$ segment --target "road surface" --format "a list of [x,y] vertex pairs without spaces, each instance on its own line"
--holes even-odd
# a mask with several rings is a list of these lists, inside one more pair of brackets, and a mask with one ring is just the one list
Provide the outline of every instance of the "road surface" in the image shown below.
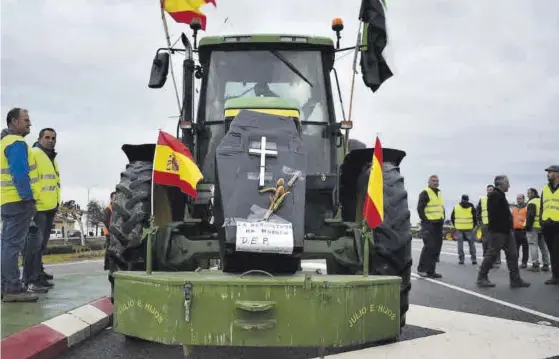
[[[515,334],[525,330],[529,333],[535,333],[538,329],[551,331],[551,336],[559,338],[559,286],[544,286],[544,281],[550,276],[549,272],[545,273],[533,273],[522,270],[522,277],[532,283],[531,288],[511,289],[508,285],[508,274],[504,262],[500,269],[495,269],[490,272],[490,279],[498,285],[494,288],[482,289],[475,287],[477,268],[470,264],[458,265],[456,243],[445,240],[437,270],[443,275],[443,279],[435,280],[420,278],[415,274],[418,260],[422,245],[421,240],[413,240],[414,265],[410,301],[412,305],[408,317],[408,322],[425,323],[425,326],[410,325],[403,332],[402,341],[411,343],[418,338],[441,338],[435,345],[446,346],[451,342],[442,335],[440,331],[434,330],[434,326],[445,328],[463,324],[464,328],[450,329],[464,332],[450,345],[473,345],[467,342],[489,328],[493,328],[499,333],[505,333],[516,325]],[[179,346],[166,346],[144,342],[129,342],[109,328],[97,336],[70,349],[59,359],[154,359],[158,358],[173,359],[185,358]],[[317,357],[316,351],[308,350],[274,350],[270,349],[248,350],[203,349],[194,352],[189,358],[224,359],[288,358],[292,359]],[[522,343],[521,348],[526,348],[528,354],[520,356],[524,358],[538,358],[535,349],[531,352],[529,347]],[[506,347],[516,343],[515,339],[508,340],[500,350],[503,355],[506,350],[520,350]],[[91,268],[95,268],[95,264],[81,264],[76,266],[75,270]],[[454,315],[458,317],[451,323],[444,323],[444,319]],[[501,321],[491,318],[499,318],[518,321],[521,323]],[[481,263],[481,247],[478,243],[478,263]],[[453,312],[434,312],[428,312],[442,308]],[[481,357],[473,352],[469,352],[466,357]],[[523,325],[522,323],[539,324],[531,326]],[[396,346],[404,347],[404,343],[397,343]],[[555,354],[559,355],[559,344]],[[546,334],[525,334],[541,336]],[[412,350],[419,350],[419,344]],[[461,313],[479,314],[475,316]],[[454,357],[461,357],[457,352]],[[468,254],[467,244],[465,250]]]

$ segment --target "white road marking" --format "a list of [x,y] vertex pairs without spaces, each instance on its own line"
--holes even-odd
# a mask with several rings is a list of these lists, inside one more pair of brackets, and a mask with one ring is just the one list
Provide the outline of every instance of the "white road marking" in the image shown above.
[[[493,358],[548,358],[558,354],[559,329],[547,326],[504,319],[421,306],[411,304],[407,316],[407,323],[411,325],[443,331],[444,333],[394,343],[361,350],[326,356],[326,358],[363,359],[375,358],[382,359],[402,358],[425,359],[446,359],[450,356],[454,359],[469,359],[473,357],[478,359]],[[481,353],[474,348],[482,348]]]
[[554,322],[559,323],[559,317],[554,316],[546,313],[541,312],[525,307],[521,306],[508,302],[492,297],[476,292],[454,285],[433,279],[429,278],[424,278],[420,277],[417,273],[412,272],[411,276],[419,279],[424,280],[467,294],[498,304],[530,314],[554,321]]

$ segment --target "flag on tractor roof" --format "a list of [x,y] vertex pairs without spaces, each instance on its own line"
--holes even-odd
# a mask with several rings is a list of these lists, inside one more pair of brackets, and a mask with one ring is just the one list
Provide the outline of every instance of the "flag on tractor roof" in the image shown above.
[[384,57],[383,52],[387,44],[387,37],[385,13],[385,4],[384,0],[362,0],[359,16],[359,20],[364,23],[364,27],[361,44],[362,46],[360,63],[363,80],[366,86],[370,88],[375,93],[383,82],[389,79],[393,74]]
[[153,173],[153,183],[163,185],[178,187],[184,193],[196,199],[198,195],[196,188],[198,183],[203,177],[189,149],[175,137],[163,131],[159,131],[159,135],[155,153]]
[[380,226],[384,220],[383,185],[383,161],[382,146],[380,140],[377,135],[373,156],[372,167],[368,183],[367,193],[364,204],[363,213],[364,218],[370,228],[374,228]]
[[194,19],[196,18],[200,19],[202,31],[206,29],[206,16],[199,8],[206,4],[212,4],[216,6],[215,0],[161,0],[161,6],[176,22],[180,23],[191,24]]

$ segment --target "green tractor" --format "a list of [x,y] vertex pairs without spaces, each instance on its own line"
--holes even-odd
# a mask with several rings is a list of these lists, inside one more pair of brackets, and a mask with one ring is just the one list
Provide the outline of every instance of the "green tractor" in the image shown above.
[[[335,56],[340,50],[330,38],[293,35],[241,35],[204,37],[196,47],[196,29],[193,44],[182,34],[183,49],[159,48],[152,65],[149,88],[162,88],[167,79],[170,53],[184,52],[182,113],[177,128],[177,136],[190,150],[204,177],[197,187],[198,197],[194,200],[176,188],[151,184],[155,144],[123,145],[129,161],[117,187],[110,232],[110,267],[111,297],[114,304],[114,330],[128,337],[168,344],[182,344],[187,350],[199,346],[240,346],[336,348],[397,339],[405,322],[411,284],[411,226],[407,195],[399,166],[406,152],[395,149],[384,148],[384,223],[373,231],[363,225],[363,208],[374,149],[346,137],[352,121],[336,121],[332,71],[341,97],[334,65]],[[322,260],[326,262],[326,273],[305,270],[307,260]],[[281,184],[287,194],[279,207],[270,209]],[[194,115],[195,88],[199,88],[199,101]]]

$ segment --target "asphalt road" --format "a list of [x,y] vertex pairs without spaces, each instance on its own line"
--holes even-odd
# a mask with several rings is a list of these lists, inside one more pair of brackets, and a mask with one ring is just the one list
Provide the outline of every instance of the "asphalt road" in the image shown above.
[[103,260],[95,259],[97,260],[91,260],[76,262],[69,262],[54,264],[49,264],[45,265],[45,271],[51,274],[56,277],[57,276],[73,274],[85,274],[90,273],[103,272]]
[[[559,288],[555,286],[546,286],[543,282],[550,276],[549,272],[532,273],[522,270],[522,277],[532,283],[531,288],[511,289],[508,285],[508,274],[504,260],[501,268],[490,271],[490,279],[498,285],[494,288],[482,289],[475,287],[477,268],[467,261],[465,265],[458,265],[456,246],[456,242],[444,242],[437,271],[444,275],[442,279],[435,280],[413,277],[410,301],[413,304],[526,322],[554,326],[559,328]],[[181,348],[176,346],[166,346],[144,342],[133,342],[125,340],[121,335],[115,333],[109,328],[97,336],[69,350],[59,359],[153,359],[160,358],[173,359],[184,358]],[[238,359],[253,359],[265,357],[269,359],[282,358],[312,358],[318,356],[315,350],[273,350],[267,349],[251,350],[208,349],[196,350],[189,358],[219,359],[223,358]],[[437,334],[430,329],[415,327],[406,327],[401,340],[405,340]],[[413,247],[414,266],[412,270],[415,273],[422,244],[421,240],[414,240]],[[477,245],[478,263],[481,264],[481,246]],[[88,264],[83,264],[81,269],[87,268]],[[464,250],[468,253],[467,244]]]

